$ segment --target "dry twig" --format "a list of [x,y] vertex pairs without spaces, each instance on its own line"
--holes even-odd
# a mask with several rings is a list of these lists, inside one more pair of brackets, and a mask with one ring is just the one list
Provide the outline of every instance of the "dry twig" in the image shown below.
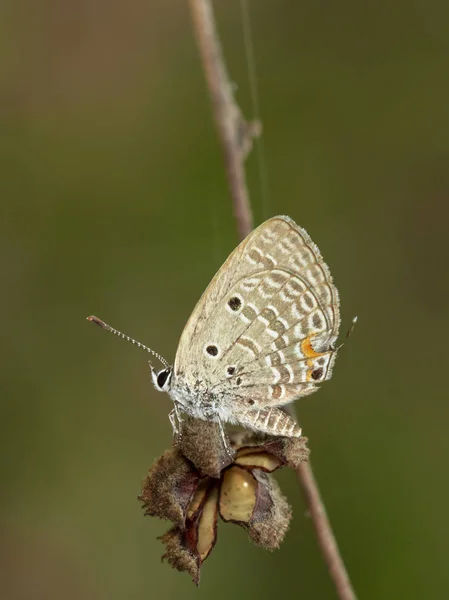
[[[234,98],[231,84],[225,67],[210,0],[189,0],[195,34],[210,95],[217,132],[223,150],[226,170],[240,239],[245,237],[252,231],[252,216],[245,176],[244,160],[252,145],[252,138],[260,133],[260,126],[246,122]],[[322,553],[339,598],[343,600],[357,600],[337,545],[310,463],[305,461],[298,467],[297,472],[306,499]]]

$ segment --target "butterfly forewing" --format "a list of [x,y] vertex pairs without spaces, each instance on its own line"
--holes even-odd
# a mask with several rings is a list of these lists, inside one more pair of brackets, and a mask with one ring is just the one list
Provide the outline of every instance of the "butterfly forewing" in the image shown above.
[[212,280],[193,312],[182,335],[175,361],[175,377],[181,375],[192,385],[220,393],[221,398],[228,390],[227,401],[237,407],[246,397],[254,401],[254,407],[280,405],[314,391],[316,384],[330,378],[335,354],[333,347],[340,324],[338,293],[319,251],[306,232],[287,217],[274,217],[261,225],[238,246]]

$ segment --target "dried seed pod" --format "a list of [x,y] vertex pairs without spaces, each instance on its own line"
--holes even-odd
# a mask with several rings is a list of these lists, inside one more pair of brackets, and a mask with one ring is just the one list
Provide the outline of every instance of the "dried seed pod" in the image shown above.
[[163,557],[176,569],[188,572],[198,586],[201,567],[216,543],[218,513],[223,521],[236,523],[247,530],[251,539],[259,546],[272,550],[279,546],[288,528],[291,517],[291,510],[279,487],[270,473],[286,464],[295,467],[308,457],[307,439],[268,438],[246,432],[233,434],[230,441],[235,451],[234,459],[230,458],[223,446],[220,433],[216,424],[187,418],[183,423],[182,436],[178,449],[167,452],[156,461],[145,480],[140,498],[144,504],[145,513],[170,520],[176,525],[160,538],[165,545],[166,551]]

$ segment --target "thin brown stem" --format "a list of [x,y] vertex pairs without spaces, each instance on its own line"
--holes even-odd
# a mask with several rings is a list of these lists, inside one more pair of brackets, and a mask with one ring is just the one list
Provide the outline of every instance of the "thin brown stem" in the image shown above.
[[250,149],[252,138],[257,132],[257,128],[246,122],[233,96],[232,85],[227,74],[210,2],[206,0],[189,0],[195,34],[204,71],[210,95],[214,119],[224,156],[225,167],[233,204],[234,213],[240,238],[246,237],[252,229],[253,222],[244,169],[244,158]]
[[337,544],[337,542],[330,523],[310,462],[302,462],[297,469],[298,478],[302,487],[314,526],[319,544],[325,561],[328,567],[330,575],[334,583],[338,596],[342,600],[356,600],[356,596]]
[[[252,215],[246,182],[244,160],[251,147],[253,138],[260,133],[260,126],[245,121],[233,95],[232,88],[223,58],[210,0],[189,0],[195,34],[210,95],[215,123],[224,155],[225,165],[240,239],[246,237],[252,229]],[[340,600],[357,600],[343,561],[314,476],[310,463],[305,462],[300,465],[297,472],[314,525],[319,544],[337,593]],[[290,412],[294,413],[292,406]]]

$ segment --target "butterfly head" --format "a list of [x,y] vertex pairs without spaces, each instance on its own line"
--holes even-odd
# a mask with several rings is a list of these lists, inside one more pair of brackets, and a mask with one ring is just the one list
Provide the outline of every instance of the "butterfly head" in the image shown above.
[[169,392],[171,387],[171,383],[173,368],[168,366],[161,370],[157,371],[153,369],[151,372],[153,384],[156,390],[162,392]]

